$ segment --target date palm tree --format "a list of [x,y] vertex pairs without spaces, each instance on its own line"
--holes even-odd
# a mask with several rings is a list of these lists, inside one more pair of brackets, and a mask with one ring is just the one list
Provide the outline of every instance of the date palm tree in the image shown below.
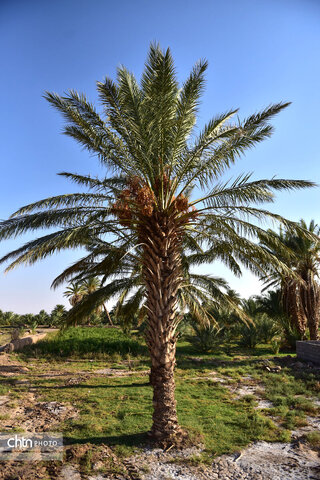
[[49,324],[51,327],[54,326],[59,326],[59,327],[63,324],[67,311],[64,305],[60,304],[57,304],[53,309],[51,312],[50,317]]
[[308,226],[302,218],[299,223],[302,229],[311,233],[315,237],[307,237],[299,232],[288,231],[281,229],[279,233],[270,230],[270,235],[261,242],[263,246],[287,264],[287,265],[296,275],[291,274],[287,275],[280,272],[276,269],[271,269],[271,271],[265,280],[266,284],[266,288],[275,287],[280,287],[281,293],[282,305],[285,312],[292,322],[293,327],[297,329],[301,338],[305,337],[306,329],[309,327],[310,339],[314,340],[318,340],[318,334],[320,315],[320,286],[318,280],[319,276],[320,256],[320,227],[312,220]]
[[[88,276],[86,268],[81,280],[79,274],[75,280],[75,278],[71,278],[68,286],[63,295],[68,298],[70,303],[73,307],[81,303],[84,298],[89,296],[91,298],[92,294],[98,290],[101,285],[100,279],[96,276]],[[94,313],[99,314],[103,309],[111,325],[113,324],[108,311],[104,303],[103,299],[101,304],[95,307]],[[81,316],[78,314],[77,321],[82,320],[86,317],[83,315]],[[91,313],[91,308],[87,316]],[[74,322],[72,323],[77,323],[73,317]]]
[[[256,224],[261,220],[273,219],[295,230],[296,225],[261,207],[263,203],[272,201],[276,190],[298,189],[313,186],[311,181],[276,179],[252,180],[248,174],[226,182],[220,178],[243,153],[270,136],[273,130],[269,120],[286,107],[287,103],[275,104],[242,120],[236,119],[237,110],[230,110],[213,118],[197,133],[195,126],[199,102],[204,86],[204,75],[207,68],[207,61],[199,61],[183,84],[179,86],[170,50],[163,51],[156,44],[151,46],[140,84],[124,66],[118,69],[116,82],[108,78],[96,84],[103,110],[101,115],[84,95],[71,90],[63,96],[47,92],[45,98],[63,114],[67,122],[64,132],[97,157],[106,169],[106,176],[102,179],[65,172],[60,174],[90,190],[85,192],[58,196],[39,201],[21,208],[0,225],[0,239],[10,238],[28,231],[56,227],[56,231],[40,237],[3,257],[2,261],[11,260],[10,269],[23,263],[31,264],[55,252],[68,248],[93,246],[96,256],[99,249],[105,257],[101,262],[101,267],[122,257],[135,257],[143,279],[145,300],[144,306],[147,317],[146,339],[151,359],[151,382],[153,389],[153,422],[151,433],[159,444],[176,444],[184,441],[185,433],[179,425],[176,411],[174,374],[176,341],[176,329],[181,317],[177,314],[179,295],[185,282],[182,253],[183,248],[206,252],[206,261],[221,260],[237,275],[241,275],[241,264],[253,270],[264,271],[264,266],[271,263],[287,271],[287,265],[257,244],[258,233],[264,230]],[[107,296],[121,287],[121,277],[92,295],[101,297],[104,288]],[[201,289],[210,288],[210,283],[203,280]],[[196,303],[196,296],[189,287],[189,295]],[[194,198],[202,190],[202,197]]]
[[[100,279],[96,276],[92,276],[88,277],[87,274],[87,270],[86,272],[85,279],[82,284],[84,289],[84,295],[89,297],[90,299],[91,294],[97,291],[101,287],[101,283]],[[110,325],[113,325],[109,312],[105,305],[104,301],[103,299],[101,305],[97,306],[95,309],[95,313],[99,314],[103,309],[105,313],[105,314],[109,321]]]
[[85,290],[82,284],[78,282],[71,282],[66,289],[63,295],[69,299],[69,303],[73,306],[74,306],[81,302],[82,299],[85,294]]

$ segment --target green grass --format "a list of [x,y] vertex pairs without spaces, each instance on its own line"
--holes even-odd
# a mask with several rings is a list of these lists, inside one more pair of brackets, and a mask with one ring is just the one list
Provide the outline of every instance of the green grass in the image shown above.
[[[37,391],[45,401],[69,402],[80,411],[80,416],[61,425],[63,431],[68,443],[104,443],[111,445],[131,447],[143,444],[147,439],[146,434],[151,426],[152,408],[152,389],[147,383],[147,377],[103,377],[93,378],[78,385],[67,386],[60,380],[43,380],[36,382]],[[206,381],[177,378],[176,396],[178,405],[178,415],[181,423],[197,441],[203,441],[209,454],[219,454],[236,450],[256,439],[275,440],[280,435],[272,421],[256,412],[250,402],[234,402],[225,388]]]
[[316,447],[320,448],[320,432],[318,431],[315,431],[308,433],[306,436],[307,441],[314,447]]
[[190,432],[194,432],[195,436],[199,436],[203,438],[206,448],[209,452],[217,455],[228,452],[237,450],[256,439],[275,440],[277,429],[271,420],[255,411],[251,402],[232,400],[229,391],[222,386],[209,380],[190,381],[186,380],[182,381],[178,379],[176,396],[178,404],[178,413],[180,422]]
[[1,330],[1,326],[0,328],[0,346],[2,346],[10,342],[11,338],[11,334],[10,331],[5,329]]

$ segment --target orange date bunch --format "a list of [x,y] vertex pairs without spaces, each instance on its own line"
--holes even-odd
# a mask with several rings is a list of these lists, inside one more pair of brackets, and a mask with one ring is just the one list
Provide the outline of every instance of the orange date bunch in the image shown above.
[[[111,205],[111,211],[119,220],[121,225],[128,226],[132,223],[136,223],[142,217],[151,217],[157,209],[157,197],[159,197],[161,189],[165,195],[172,184],[165,173],[161,179],[157,177],[153,190],[143,180],[136,176],[129,178],[125,189],[120,192],[117,197],[116,202]],[[197,216],[197,212],[194,206],[190,206],[188,198],[181,194],[176,198],[173,196],[171,204],[172,210],[176,213],[188,213],[186,221]]]

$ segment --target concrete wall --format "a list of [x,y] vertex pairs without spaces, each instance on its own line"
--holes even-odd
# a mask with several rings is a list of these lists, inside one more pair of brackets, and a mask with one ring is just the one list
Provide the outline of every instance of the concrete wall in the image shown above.
[[315,363],[320,364],[320,341],[316,341],[312,340],[314,341],[297,341],[296,344],[296,351],[298,358],[305,361],[309,361]]
[[21,350],[23,348],[28,345],[31,345],[38,342],[38,341],[43,339],[47,334],[48,333],[44,333],[40,334],[37,334],[15,340],[9,343],[2,347],[1,347],[0,351],[5,351],[3,352],[9,353],[13,351]]

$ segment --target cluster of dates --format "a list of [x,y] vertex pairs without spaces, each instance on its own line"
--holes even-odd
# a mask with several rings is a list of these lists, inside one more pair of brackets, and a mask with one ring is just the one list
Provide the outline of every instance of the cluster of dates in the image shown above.
[[[170,186],[170,181],[165,173],[161,183],[160,179],[157,179],[153,191],[146,183],[136,176],[132,177],[128,180],[127,187],[119,193],[117,200],[111,206],[111,212],[118,217],[121,225],[126,226],[130,225],[132,221],[142,217],[151,217],[156,209],[156,196],[158,197],[161,188],[165,192]],[[177,197],[173,197],[170,205],[172,212],[186,213],[190,213],[189,218],[194,218],[197,216],[197,212],[194,206],[190,207],[188,198],[182,194]]]

